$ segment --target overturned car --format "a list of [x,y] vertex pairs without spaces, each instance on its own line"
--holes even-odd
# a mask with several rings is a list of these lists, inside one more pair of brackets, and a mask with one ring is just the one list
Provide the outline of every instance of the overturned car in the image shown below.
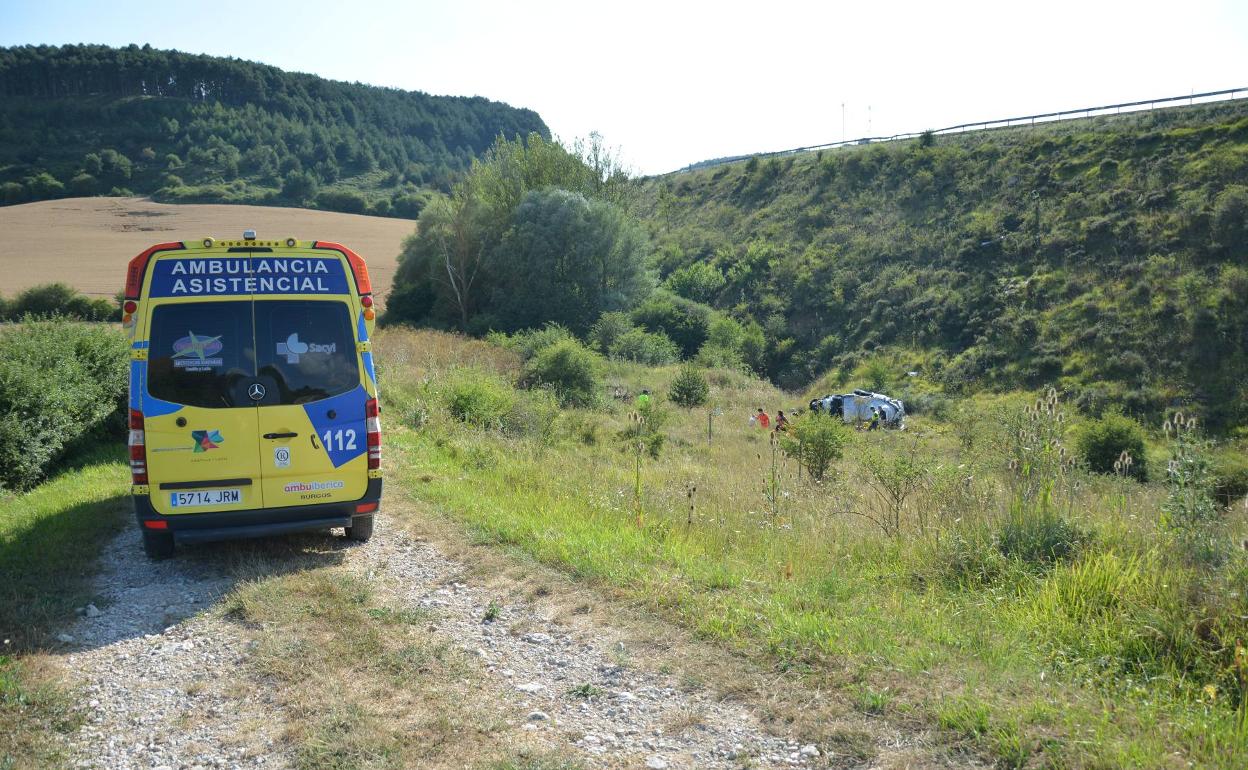
[[903,429],[905,414],[904,403],[900,400],[881,394],[856,388],[851,394],[829,395],[810,401],[809,408],[812,413],[823,412],[835,417],[839,417],[847,423],[865,422],[871,420],[873,408],[879,411],[883,427]]

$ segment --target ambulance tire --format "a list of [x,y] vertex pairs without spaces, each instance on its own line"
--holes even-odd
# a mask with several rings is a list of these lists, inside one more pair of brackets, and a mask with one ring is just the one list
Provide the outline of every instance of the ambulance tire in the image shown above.
[[169,532],[152,531],[145,528],[142,532],[144,550],[149,558],[153,560],[163,560],[173,556],[175,547],[173,534]]
[[371,538],[373,531],[374,517],[371,513],[364,515],[357,515],[352,518],[352,525],[345,528],[346,535],[349,539],[361,542],[366,542]]

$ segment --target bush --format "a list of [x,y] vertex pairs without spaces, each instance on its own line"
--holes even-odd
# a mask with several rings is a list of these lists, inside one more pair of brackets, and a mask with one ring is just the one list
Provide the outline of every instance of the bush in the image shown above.
[[320,209],[348,213],[364,213],[367,208],[368,204],[363,195],[356,190],[332,189],[323,191],[316,195],[315,202]]
[[693,366],[683,366],[669,389],[669,397],[672,402],[688,409],[705,404],[709,395],[709,385],[705,377],[700,370]]
[[713,311],[705,305],[673,295],[664,291],[656,291],[648,300],[632,311],[632,319],[650,332],[663,332],[679,346],[683,357],[693,357],[706,341]]
[[126,364],[127,343],[123,335],[111,329],[59,320],[26,322],[0,335],[0,484],[15,489],[29,488],[43,478],[76,442],[110,430],[120,436],[123,429],[122,410],[128,380]]
[[610,311],[602,314],[597,322],[591,328],[588,335],[588,341],[601,353],[608,354],[619,338],[628,332],[637,328],[627,313],[620,311]]
[[480,372],[465,372],[447,384],[442,394],[442,400],[449,414],[456,419],[482,429],[497,430],[502,428],[507,417],[514,408],[516,399],[513,388],[499,377]]
[[640,405],[635,415],[627,427],[618,434],[624,451],[636,451],[639,444],[654,460],[659,457],[666,440],[666,435],[663,430],[671,414],[665,410],[653,399]]
[[832,462],[841,458],[845,447],[850,441],[849,429],[842,421],[821,413],[813,413],[792,422],[790,434],[782,439],[782,446],[786,454],[797,458],[815,480],[821,480],[825,475]]
[[679,359],[680,352],[676,345],[663,333],[650,333],[635,327],[620,335],[609,348],[609,354],[612,359],[625,360],[648,365],[660,365],[672,363]]
[[1248,494],[1248,455],[1242,447],[1229,447],[1212,454],[1212,467],[1214,479],[1214,495],[1217,501],[1225,507]]
[[118,306],[109,300],[101,299],[92,300],[64,283],[51,283],[32,287],[19,293],[5,308],[3,318],[15,321],[27,316],[43,318],[59,316],[87,321],[100,321],[115,320],[119,311]]
[[1101,473],[1115,473],[1115,464],[1125,450],[1132,460],[1126,473],[1140,480],[1147,478],[1144,436],[1142,428],[1134,420],[1119,414],[1107,414],[1100,418],[1083,424],[1078,430],[1076,436],[1076,446],[1081,456],[1091,470]]
[[561,403],[566,406],[590,406],[597,402],[600,385],[602,366],[600,357],[573,339],[568,338],[544,347],[525,365],[524,382],[530,386],[549,386]]
[[517,332],[509,336],[502,333],[491,335],[489,339],[493,342],[516,352],[526,361],[530,360],[546,348],[558,343],[575,339],[567,329],[557,324],[550,323],[539,329],[533,329]]

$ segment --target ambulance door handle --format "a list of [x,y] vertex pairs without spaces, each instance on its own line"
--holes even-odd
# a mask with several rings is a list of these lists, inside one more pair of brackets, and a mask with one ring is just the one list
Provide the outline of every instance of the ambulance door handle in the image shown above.
[[284,432],[282,433],[267,433],[263,435],[263,438],[268,439],[274,439],[293,438],[299,435],[295,432]]

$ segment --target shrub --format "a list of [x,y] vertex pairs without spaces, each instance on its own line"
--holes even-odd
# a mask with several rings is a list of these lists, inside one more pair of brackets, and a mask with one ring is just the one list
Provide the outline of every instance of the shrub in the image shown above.
[[1248,455],[1242,447],[1229,447],[1216,452],[1212,458],[1212,467],[1214,478],[1214,496],[1221,505],[1228,506],[1248,493]]
[[790,434],[782,439],[782,446],[786,454],[797,458],[815,480],[821,480],[825,475],[832,462],[841,458],[845,447],[850,441],[849,429],[842,421],[820,413],[811,413],[803,418],[793,421]]
[[1196,564],[1217,565],[1223,561],[1229,544],[1225,535],[1225,520],[1221,515],[1214,498],[1215,479],[1210,458],[1209,443],[1197,434],[1195,419],[1185,420],[1182,415],[1178,415],[1166,422],[1165,433],[1174,436],[1166,476],[1168,491],[1167,500],[1162,505],[1161,528],[1173,537],[1183,557]]
[[708,341],[698,352],[696,359],[699,364],[706,367],[742,370],[746,368],[744,357],[740,350],[715,345]]
[[348,213],[362,213],[367,209],[368,203],[362,194],[355,190],[339,189],[323,190],[316,196],[315,201],[319,208],[327,210]]
[[612,359],[625,360],[648,365],[660,365],[672,363],[679,359],[680,351],[672,340],[662,333],[650,333],[635,327],[620,335],[609,348],[609,354]]
[[679,346],[684,357],[690,357],[696,354],[706,340],[713,311],[705,305],[682,298],[661,290],[655,292],[650,298],[632,311],[632,319],[650,332],[663,332]]
[[688,409],[705,404],[709,395],[709,385],[705,377],[699,369],[691,365],[682,367],[669,390],[669,397],[672,402]]
[[442,400],[450,415],[456,419],[479,428],[494,430],[502,429],[505,420],[515,406],[515,394],[510,385],[496,376],[475,371],[465,372],[447,384],[442,394]]
[[31,287],[17,294],[7,306],[3,318],[10,320],[18,320],[28,315],[42,318],[60,316],[88,321],[103,321],[115,319],[118,313],[118,306],[111,301],[103,299],[92,299],[80,294],[74,288],[62,283],[51,283]]
[[0,485],[18,489],[28,488],[44,477],[75,442],[112,429],[120,436],[122,429],[121,413],[127,384],[126,339],[113,329],[58,320],[26,322],[0,335]]
[[1140,480],[1147,479],[1144,436],[1142,428],[1135,421],[1123,415],[1111,413],[1083,424],[1076,433],[1076,446],[1080,454],[1091,470],[1101,473],[1115,473],[1115,464],[1124,452],[1128,453],[1132,460],[1126,473]]
[[597,401],[600,385],[602,365],[600,357],[573,339],[569,338],[541,348],[525,366],[524,381],[531,386],[549,386],[564,406],[591,406]]
[[599,319],[591,328],[588,335],[588,342],[603,354],[608,354],[619,338],[628,332],[637,328],[627,313],[620,311],[610,311],[602,314]]
[[501,333],[490,336],[490,341],[512,350],[520,355],[523,359],[527,361],[535,357],[538,353],[555,344],[566,341],[575,341],[573,335],[565,328],[557,324],[550,323],[539,329],[533,329],[517,332],[509,336]]

